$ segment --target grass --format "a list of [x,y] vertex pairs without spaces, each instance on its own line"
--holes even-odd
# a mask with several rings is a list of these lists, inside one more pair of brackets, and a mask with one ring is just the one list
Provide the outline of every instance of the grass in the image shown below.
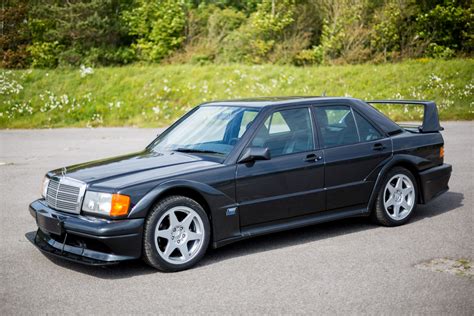
[[[136,65],[124,67],[93,69],[92,74],[83,69],[28,70],[0,71],[0,128],[36,128],[102,126],[132,126],[147,127],[166,126],[197,104],[211,100],[264,96],[303,95],[349,96],[365,99],[429,99],[437,102],[442,120],[473,120],[474,59],[459,59],[447,61],[422,59],[393,64],[303,67],[268,65],[259,66],[243,65],[208,65],[204,66],[186,65]],[[391,117],[397,120],[419,120],[420,112],[408,108],[390,107],[383,110]]]

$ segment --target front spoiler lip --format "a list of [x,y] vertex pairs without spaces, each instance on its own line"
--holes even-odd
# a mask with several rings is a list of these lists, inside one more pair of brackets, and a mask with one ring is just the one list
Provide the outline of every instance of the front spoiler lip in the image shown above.
[[[52,245],[57,242],[49,238],[48,238],[46,234],[41,231],[41,229],[38,229],[32,242],[35,247],[40,250],[44,254],[63,259],[73,262],[87,265],[91,266],[95,266],[114,265],[119,263],[124,260],[107,261],[101,260],[95,258],[77,254],[64,250],[64,243],[61,250]],[[84,249],[81,250],[84,252]]]
[[[141,256],[142,237],[144,218],[116,220],[96,219],[89,217],[76,214],[70,214],[57,211],[48,207],[43,200],[38,200],[31,203],[29,209],[30,214],[36,219],[38,229],[33,240],[29,239],[38,249],[44,253],[57,257],[87,265],[104,265],[115,264],[122,261],[137,259]],[[57,231],[47,226],[41,228],[41,222],[37,220],[39,216],[52,218],[60,221],[61,228]],[[96,248],[96,243],[104,245],[108,248],[107,252]],[[80,240],[80,243],[74,242],[74,240]]]

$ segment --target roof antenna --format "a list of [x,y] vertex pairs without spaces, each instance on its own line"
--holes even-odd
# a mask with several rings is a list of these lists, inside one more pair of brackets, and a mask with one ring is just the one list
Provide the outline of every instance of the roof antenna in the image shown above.
[[325,97],[326,95],[326,90],[324,90],[322,94],[322,97]]

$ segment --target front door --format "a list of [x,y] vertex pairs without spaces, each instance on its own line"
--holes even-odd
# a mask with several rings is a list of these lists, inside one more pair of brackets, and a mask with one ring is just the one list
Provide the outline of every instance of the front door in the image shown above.
[[299,107],[290,109],[278,110],[270,114],[249,144],[248,146],[270,148],[271,160],[260,160],[249,163],[238,164],[236,174],[236,195],[239,207],[241,226],[247,226],[322,211],[325,206],[324,181],[324,158],[321,150],[316,150],[310,109],[306,107]]

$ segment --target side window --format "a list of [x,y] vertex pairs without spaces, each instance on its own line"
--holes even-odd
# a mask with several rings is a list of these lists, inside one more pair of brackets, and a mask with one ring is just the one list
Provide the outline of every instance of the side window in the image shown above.
[[290,129],[282,115],[281,112],[277,112],[271,115],[267,120],[268,122],[267,129],[269,124],[269,134],[276,134],[281,133],[290,132]]
[[354,119],[350,107],[346,106],[334,106],[320,106],[315,108],[318,125],[324,148],[351,144],[359,142],[359,137]]
[[370,141],[379,139],[383,137],[371,123],[361,116],[361,115],[354,111],[354,113],[361,141]]
[[257,115],[259,113],[256,111],[244,111],[242,115],[242,117],[239,129],[238,138],[240,138],[248,128],[251,124]]
[[269,147],[272,157],[276,157],[288,154],[309,151],[313,150],[313,133],[310,112],[308,108],[293,109],[278,111],[269,116],[265,122],[260,128],[250,145],[256,147]]

